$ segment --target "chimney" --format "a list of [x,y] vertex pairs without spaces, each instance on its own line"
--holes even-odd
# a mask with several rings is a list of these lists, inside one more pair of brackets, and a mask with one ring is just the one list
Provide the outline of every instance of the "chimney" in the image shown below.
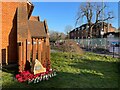
[[112,24],[108,24],[110,25],[111,28],[112,26]]

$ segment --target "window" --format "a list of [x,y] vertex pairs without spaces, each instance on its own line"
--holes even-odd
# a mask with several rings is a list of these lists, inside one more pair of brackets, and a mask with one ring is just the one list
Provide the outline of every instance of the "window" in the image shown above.
[[33,42],[33,44],[36,44],[36,42]]

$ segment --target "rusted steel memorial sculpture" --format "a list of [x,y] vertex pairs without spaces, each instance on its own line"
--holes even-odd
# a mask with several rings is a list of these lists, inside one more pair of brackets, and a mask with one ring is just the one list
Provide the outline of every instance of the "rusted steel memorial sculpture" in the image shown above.
[[[42,21],[40,21],[40,17],[38,16],[31,16],[34,6],[32,3],[27,0],[25,1],[27,2],[2,2],[2,20],[3,18],[2,25],[2,46],[1,50],[2,56],[2,64],[4,64],[8,65],[11,63],[18,63],[18,69],[19,74],[16,75],[17,80],[21,82],[28,81],[30,84],[30,82],[34,82],[35,83],[43,80],[47,80],[51,77],[56,75],[56,73],[51,69],[50,56],[50,51],[49,36],[47,22],[46,20]],[[7,27],[4,27],[5,26]]]

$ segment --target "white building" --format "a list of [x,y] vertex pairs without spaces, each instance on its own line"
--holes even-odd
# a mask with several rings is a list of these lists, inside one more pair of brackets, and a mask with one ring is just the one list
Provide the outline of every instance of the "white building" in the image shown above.
[[107,36],[108,46],[108,48],[109,52],[113,52],[113,49],[115,53],[119,54],[120,52],[120,41],[118,36],[117,39],[114,35],[110,34]]

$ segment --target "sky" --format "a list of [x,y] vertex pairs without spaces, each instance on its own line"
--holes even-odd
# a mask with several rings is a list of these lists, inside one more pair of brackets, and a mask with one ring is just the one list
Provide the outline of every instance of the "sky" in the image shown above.
[[[65,27],[68,26],[68,25],[73,27],[74,29],[75,27],[76,16],[77,14],[79,6],[84,2],[32,2],[34,6],[34,9],[32,15],[35,16],[40,16],[40,20],[43,21],[45,19],[47,20],[48,28],[49,26],[49,31],[56,31],[65,33]],[[113,11],[114,14],[113,14],[115,18],[113,20],[109,20],[109,23],[112,23],[113,27],[119,28],[118,27],[118,2],[106,2],[105,5],[106,3],[108,7],[106,8],[108,9],[103,12],[112,11]],[[84,19],[82,19],[81,24],[86,23],[86,20]]]

